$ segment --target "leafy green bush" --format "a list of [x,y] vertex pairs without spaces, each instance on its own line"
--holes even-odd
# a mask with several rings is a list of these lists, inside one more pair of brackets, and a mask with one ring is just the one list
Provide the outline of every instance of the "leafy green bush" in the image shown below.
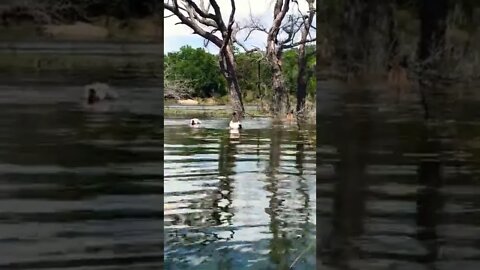
[[165,80],[188,81],[190,85],[194,90],[194,95],[198,97],[203,97],[222,96],[226,94],[226,83],[219,69],[217,58],[213,55],[200,48],[195,49],[189,46],[184,46],[177,52],[169,53],[165,58]]

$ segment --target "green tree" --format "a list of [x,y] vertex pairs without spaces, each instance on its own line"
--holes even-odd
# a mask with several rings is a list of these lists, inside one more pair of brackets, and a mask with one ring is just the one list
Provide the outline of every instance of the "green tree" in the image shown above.
[[165,75],[167,80],[182,80],[190,82],[190,86],[194,89],[194,95],[198,97],[203,97],[222,96],[226,94],[226,85],[225,80],[220,73],[216,56],[211,54],[200,48],[193,48],[189,46],[182,46],[178,52],[169,53],[165,58],[165,65],[168,71]]
[[263,96],[267,93],[263,92],[266,87],[270,87],[271,83],[271,69],[266,61],[260,53],[238,53],[236,58],[237,64],[237,69],[238,81],[241,88],[245,96],[256,98]]
[[294,95],[296,91],[297,78],[298,70],[298,65],[297,61],[298,57],[298,53],[296,49],[292,49],[285,51],[283,54],[283,71],[285,78],[285,82],[287,90],[289,94]]
[[[291,49],[283,52],[283,72],[284,74],[286,87],[290,95],[295,95],[297,90],[298,66],[298,49]],[[314,97],[316,90],[316,79],[314,75],[315,70],[316,58],[314,57],[315,47],[313,46],[307,46],[306,51],[309,56],[307,60],[307,65],[306,69],[307,77],[307,95]]]

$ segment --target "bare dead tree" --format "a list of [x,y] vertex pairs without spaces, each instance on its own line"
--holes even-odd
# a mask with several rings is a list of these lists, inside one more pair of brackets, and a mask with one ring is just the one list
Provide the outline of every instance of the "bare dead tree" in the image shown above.
[[[308,14],[305,16],[301,16],[304,20],[301,29],[301,33],[300,44],[298,48],[298,64],[297,87],[297,104],[296,109],[298,119],[304,118],[305,114],[305,103],[308,79],[310,74],[307,73],[307,68],[308,56],[306,52],[306,42],[308,38],[316,12],[315,5],[315,0],[305,0],[308,4]],[[300,15],[301,13],[299,9]]]
[[[189,27],[196,34],[204,38],[207,44],[210,42],[220,48],[219,57],[219,62],[221,71],[227,82],[231,99],[230,99],[233,110],[243,116],[245,113],[240,89],[237,78],[237,74],[233,46],[233,41],[239,28],[234,19],[236,9],[235,0],[229,0],[232,8],[227,24],[223,19],[220,8],[216,0],[210,0],[207,6],[203,0],[198,4],[192,0],[164,0],[164,8],[174,14],[180,20],[179,24],[183,24]],[[215,34],[220,33],[220,37]]]
[[274,7],[274,13],[273,22],[267,36],[267,45],[266,52],[267,58],[272,66],[273,76],[272,75],[273,89],[273,97],[271,109],[274,115],[283,115],[289,108],[288,94],[285,88],[285,82],[282,70],[282,62],[281,62],[283,50],[282,46],[290,41],[293,37],[294,33],[288,35],[287,39],[280,41],[278,40],[281,24],[290,6],[290,0],[282,1],[284,0],[277,0]]
[[398,53],[398,38],[395,34],[396,25],[395,18],[395,12],[396,1],[368,0],[346,0],[341,3],[340,27],[335,37],[335,45],[336,62],[339,72],[343,75],[344,79],[349,80],[356,78],[361,78],[366,75],[383,74],[388,65],[392,65],[392,61],[397,61]]
[[[276,0],[274,7],[272,25],[268,28],[264,26],[259,20],[251,16],[249,24],[241,29],[248,28],[249,32],[246,38],[247,39],[253,31],[259,31],[267,34],[267,43],[265,52],[265,56],[272,68],[272,86],[273,90],[272,105],[270,106],[271,112],[274,116],[279,116],[285,114],[290,108],[290,104],[288,98],[288,93],[285,86],[285,81],[282,70],[282,55],[284,50],[295,48],[302,45],[305,53],[305,44],[316,41],[316,37],[310,37],[310,28],[312,28],[313,17],[315,16],[315,0],[306,0],[309,5],[309,9],[308,15],[298,14],[286,14],[289,12],[291,3],[295,3],[298,7],[298,1],[294,0]],[[306,55],[302,55],[302,60],[299,59],[299,65],[301,63],[305,68],[302,72],[302,80],[305,79],[306,63]],[[302,33],[300,40],[297,40],[298,33]],[[286,38],[281,38],[279,34],[284,34]],[[250,51],[257,51],[260,49],[256,48]],[[301,104],[304,104],[305,98]]]
[[446,29],[446,23],[448,15],[448,1],[446,0],[437,1],[429,0],[422,0],[419,11],[420,15],[420,19],[421,31],[418,51],[418,60],[422,64],[419,78],[420,92],[422,104],[425,113],[424,117],[427,119],[431,117],[430,113],[430,109],[427,96],[432,89],[428,89],[427,71],[435,71],[439,69],[440,64],[444,54]]
[[[422,0],[420,3],[420,15],[421,37],[419,43],[419,51],[418,56],[419,60],[425,62],[426,59],[431,58],[433,52],[437,51],[443,53],[445,45],[446,25],[448,13],[448,1],[444,0],[439,1],[427,0]],[[434,67],[439,64],[439,60],[441,60],[442,54],[439,54],[437,58],[425,65],[426,69]]]

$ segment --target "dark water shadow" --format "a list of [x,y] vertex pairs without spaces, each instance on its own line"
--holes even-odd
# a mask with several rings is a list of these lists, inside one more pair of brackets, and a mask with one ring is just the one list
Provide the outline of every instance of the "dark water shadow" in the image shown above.
[[479,202],[477,198],[479,173],[478,164],[479,156],[476,132],[478,122],[473,103],[478,105],[478,98],[459,100],[455,106],[445,106],[453,101],[446,102],[443,96],[435,106],[436,118],[424,119],[421,106],[417,100],[407,101],[412,103],[399,104],[389,110],[379,110],[393,104],[381,99],[375,90],[342,89],[335,95],[333,110],[322,111],[318,116],[317,137],[317,154],[320,166],[317,170],[317,210],[318,234],[317,265],[329,269],[450,269],[456,264],[467,269],[476,269],[480,264],[480,251],[477,231]]

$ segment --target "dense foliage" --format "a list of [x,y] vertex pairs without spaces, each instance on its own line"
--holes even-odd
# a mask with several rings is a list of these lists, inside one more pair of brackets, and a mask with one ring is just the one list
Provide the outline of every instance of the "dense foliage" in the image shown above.
[[[200,48],[195,49],[188,46],[184,46],[178,52],[170,53],[165,56],[165,80],[178,80],[189,81],[194,91],[194,95],[198,97],[209,97],[214,95],[221,96],[227,94],[225,82],[221,75],[216,55],[211,54]],[[272,73],[270,68],[265,58],[259,53],[249,53],[237,52],[236,57],[238,81],[244,97],[247,102],[271,95]],[[298,67],[297,52],[294,48],[293,50],[284,51],[284,56],[283,71],[285,75],[287,87],[290,95],[294,96],[296,91]],[[314,74],[315,62],[315,58],[313,54],[309,59],[309,68],[310,78],[308,88],[308,93],[312,98],[315,93],[316,86]],[[308,51],[313,52],[314,46],[308,48]]]
[[[283,70],[285,77],[287,89],[289,90],[289,94],[295,95],[296,90],[297,86],[298,66],[298,53],[296,49],[291,49],[283,53]],[[309,56],[307,64],[307,75],[309,79],[307,87],[307,96],[315,97],[316,86],[315,69],[316,64],[315,51],[315,46],[310,46],[306,48],[307,54],[311,55]]]
[[165,73],[166,80],[180,81],[184,81],[188,83],[190,87],[194,90],[193,95],[200,97],[222,96],[226,94],[226,90],[225,81],[219,70],[217,57],[207,52],[201,48],[193,48],[189,46],[183,46],[179,51],[167,54],[164,59]]

